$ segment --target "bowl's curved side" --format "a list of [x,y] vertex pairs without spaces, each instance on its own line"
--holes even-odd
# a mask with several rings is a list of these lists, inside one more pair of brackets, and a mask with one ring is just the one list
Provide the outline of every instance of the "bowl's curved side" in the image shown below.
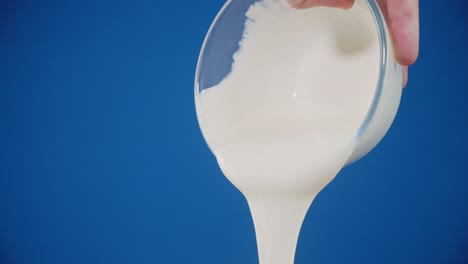
[[355,143],[356,145],[352,154],[348,160],[347,165],[357,161],[371,151],[383,138],[391,126],[395,118],[400,103],[402,91],[402,70],[400,65],[395,61],[391,36],[384,18],[378,5],[375,0],[366,0],[366,3],[372,12],[374,17],[378,31],[381,49],[381,55],[380,74],[372,105],[366,117],[357,134]]

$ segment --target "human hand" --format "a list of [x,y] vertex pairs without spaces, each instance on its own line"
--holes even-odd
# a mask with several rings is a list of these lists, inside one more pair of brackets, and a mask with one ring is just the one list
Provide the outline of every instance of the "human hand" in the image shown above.
[[[418,57],[419,49],[419,0],[377,0],[390,29],[394,45],[396,59],[403,67],[403,86],[406,86],[408,78],[408,66],[414,63]],[[302,9],[319,6],[326,6],[347,9],[351,8],[356,0],[287,0],[294,8]]]

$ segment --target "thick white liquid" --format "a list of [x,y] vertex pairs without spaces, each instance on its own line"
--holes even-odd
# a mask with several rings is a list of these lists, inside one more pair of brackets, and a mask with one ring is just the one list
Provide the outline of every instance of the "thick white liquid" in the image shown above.
[[249,204],[254,221],[261,264],[290,264],[294,262],[294,255],[298,236],[304,217],[313,199],[335,176],[349,159],[353,149],[355,136],[370,107],[377,82],[380,60],[377,33],[371,14],[359,3],[349,11],[327,8],[316,8],[305,10],[293,10],[284,0],[265,0],[252,6],[247,13],[248,19],[240,49],[235,55],[231,73],[219,84],[203,91],[196,96],[197,111],[202,131],[224,174],[245,196]]

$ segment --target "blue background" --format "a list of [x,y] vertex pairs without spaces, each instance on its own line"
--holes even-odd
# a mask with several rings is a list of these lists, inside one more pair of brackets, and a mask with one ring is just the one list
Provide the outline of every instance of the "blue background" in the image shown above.
[[[198,128],[193,101],[193,79],[198,53],[207,29],[224,1],[163,1],[149,0],[127,1],[25,1],[3,0],[0,4],[0,264],[125,263],[257,263],[254,231],[246,202],[239,192],[223,177]],[[416,65],[411,67],[409,87],[405,89],[399,113],[393,127],[378,147],[361,161],[347,168],[318,196],[305,221],[298,246],[296,263],[425,263],[468,263],[468,237],[467,112],[468,54],[465,48],[468,41],[468,4],[462,0],[421,1],[421,55]]]

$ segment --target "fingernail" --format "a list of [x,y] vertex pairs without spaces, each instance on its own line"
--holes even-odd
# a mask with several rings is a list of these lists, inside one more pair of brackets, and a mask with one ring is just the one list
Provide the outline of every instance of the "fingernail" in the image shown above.
[[297,7],[301,5],[304,1],[305,0],[288,0],[289,4],[294,7]]
[[403,66],[402,69],[403,73],[402,78],[403,76],[402,80],[403,82],[402,86],[403,84],[403,88],[405,88],[408,82],[408,66]]
[[347,10],[351,9],[354,5],[355,1],[353,0],[344,0],[340,1],[336,1],[333,6],[334,7],[342,9]]
[[288,0],[289,4],[294,7],[302,9],[307,8],[322,6],[326,6],[331,7],[343,9],[347,10],[353,7],[355,0],[320,0],[322,1],[317,0],[313,1],[301,0]]

